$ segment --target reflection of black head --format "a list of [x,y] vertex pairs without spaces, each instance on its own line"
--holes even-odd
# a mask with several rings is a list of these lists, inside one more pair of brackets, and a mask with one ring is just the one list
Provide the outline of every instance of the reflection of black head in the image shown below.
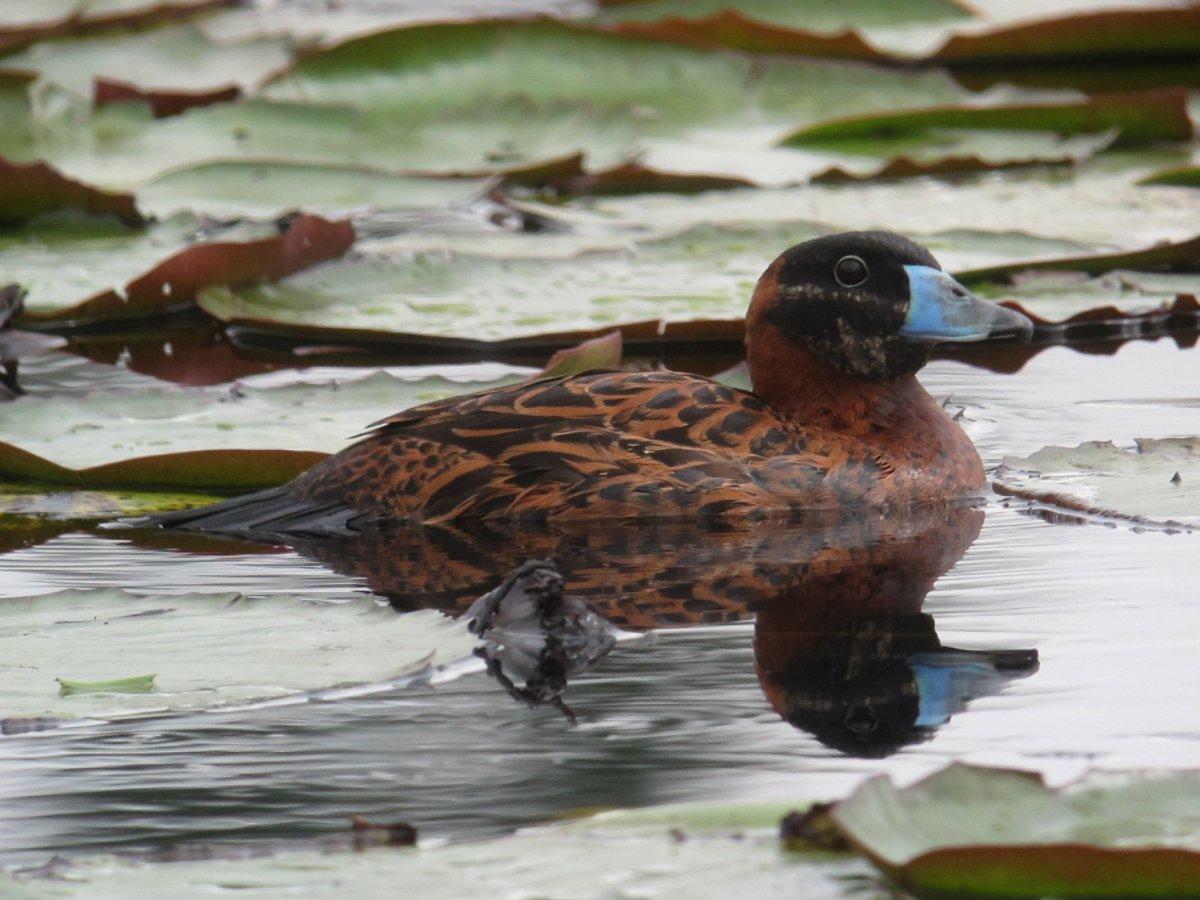
[[919,687],[907,660],[910,655],[939,648],[932,618],[926,614],[889,617],[871,617],[849,621],[845,632],[830,635],[809,655],[797,656],[787,668],[763,674],[770,681],[769,692],[785,697],[780,713],[792,724],[808,732],[829,747],[856,756],[881,757],[927,737],[932,730],[917,726],[920,704]]

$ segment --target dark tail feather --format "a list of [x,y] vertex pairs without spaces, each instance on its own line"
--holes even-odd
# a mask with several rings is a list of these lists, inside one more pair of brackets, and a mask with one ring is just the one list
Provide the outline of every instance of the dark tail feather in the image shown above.
[[298,498],[284,486],[248,494],[207,506],[118,521],[117,526],[136,527],[154,527],[245,536],[273,536],[294,535],[317,536],[346,536],[356,533],[370,518],[344,506],[333,504],[317,504]]

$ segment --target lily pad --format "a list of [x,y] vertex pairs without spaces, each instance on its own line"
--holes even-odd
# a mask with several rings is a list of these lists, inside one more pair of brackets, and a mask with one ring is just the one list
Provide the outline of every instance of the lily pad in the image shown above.
[[[631,235],[606,248],[588,234],[513,235],[490,251],[481,240],[405,235],[363,243],[355,257],[318,267],[277,283],[238,290],[217,287],[202,292],[197,301],[205,312],[236,327],[360,343],[421,336],[469,346],[498,343],[553,345],[620,326],[628,341],[740,337],[740,321],[757,280],[775,252],[829,230],[825,226],[795,220],[770,224],[702,225],[666,237],[637,240]],[[1072,244],[1019,235],[959,230],[924,238],[944,261],[1018,258],[1046,250],[1066,252],[1064,266],[1102,267],[1095,260],[1146,262],[1189,258],[1191,242],[1135,254],[1084,257],[1068,254]],[[1046,321],[1059,322],[1085,309],[1110,306],[1118,300],[1138,311],[1155,308],[1200,282],[1188,276],[1168,289],[1161,284],[1145,291],[1101,279],[1073,305],[1054,294],[1042,297],[1031,289],[1017,298]],[[1004,268],[958,270],[974,280],[995,272],[1042,266],[1041,262],[1007,264]]]
[[138,204],[149,214],[164,216],[189,213],[219,217],[269,218],[299,207],[318,215],[335,216],[371,209],[432,209],[465,204],[481,194],[490,180],[485,178],[443,178],[400,175],[360,166],[297,163],[284,160],[232,161],[211,162],[162,174],[137,190]]
[[1195,771],[1152,773],[1097,773],[1059,790],[1050,790],[1036,774],[955,764],[907,788],[897,789],[886,775],[872,778],[830,812],[837,827],[877,866],[907,889],[944,895],[980,897],[1044,896],[1063,897],[1129,896],[1176,897],[1192,894],[1200,877],[1200,778]]
[[1200,524],[1200,437],[1139,439],[1134,450],[1120,448],[1110,442],[1088,442],[1073,448],[1046,447],[1025,458],[1007,457],[996,474],[996,490],[1002,494],[1097,517],[1121,519],[1166,527]]
[[1073,102],[990,106],[957,106],[870,114],[820,123],[799,129],[782,139],[784,145],[879,153],[885,148],[907,148],[912,141],[936,139],[944,131],[986,131],[1045,132],[1065,137],[1116,131],[1114,146],[1128,146],[1165,141],[1189,141],[1193,135],[1185,90],[1164,89],[1097,96]]
[[27,397],[0,407],[0,432],[16,443],[0,442],[0,478],[94,488],[163,488],[245,490],[282,483],[340,448],[373,421],[407,407],[480,388],[515,382],[525,376],[510,369],[512,373],[487,382],[460,381],[438,376],[404,378],[381,372],[349,383],[299,384],[260,388],[244,385],[231,390],[165,388],[75,396]]
[[[280,226],[252,224],[225,232],[225,240],[195,241],[196,219],[182,216],[135,236],[70,221],[49,224],[27,232],[0,236],[0,248],[10,261],[10,274],[30,290],[22,323],[91,323],[157,315],[191,306],[196,293],[206,285],[249,282],[279,278],[320,261],[342,255],[354,241],[353,227],[346,221],[332,222],[315,216],[297,215]],[[64,271],[64,260],[69,260],[70,268]]]
[[41,214],[67,208],[93,214],[112,214],[127,225],[140,226],[144,220],[135,205],[133,196],[127,193],[105,191],[71,179],[44,163],[14,164],[0,158],[0,226],[18,224]]
[[94,82],[98,79],[126,82],[144,90],[198,92],[233,86],[244,90],[251,88],[270,72],[288,62],[290,57],[283,42],[278,40],[261,40],[232,44],[215,44],[192,24],[137,31],[117,31],[38,44],[20,53],[8,55],[0,61],[4,68],[38,72],[42,79],[67,89],[83,98],[92,98]]
[[60,693],[64,696],[83,693],[148,693],[154,691],[155,674],[145,675],[99,681],[82,681],[59,678],[54,679],[60,684]]
[[[134,595],[110,588],[8,599],[0,610],[0,634],[5,648],[0,693],[0,731],[20,731],[24,720],[106,719],[200,709],[291,696],[342,686],[386,681],[428,668],[432,653],[437,663],[448,663],[470,654],[474,641],[465,627],[429,610],[402,616],[371,599],[332,605],[279,594],[250,600],[237,594]],[[98,689],[61,691],[55,680],[68,671],[74,682],[98,682],[121,677],[131,667],[156,672],[152,694]]]
[[598,251],[567,257],[488,258],[434,250],[412,254],[365,255],[322,267],[278,284],[238,291],[212,289],[199,296],[201,308],[223,321],[320,329],[352,329],[390,335],[429,335],[441,338],[498,341],[587,333],[644,322],[646,335],[659,334],[659,323],[741,318],[754,284],[766,265],[763,248],[783,248],[824,231],[805,222],[768,228],[717,229],[701,227],[685,233],[622,250]]
[[235,100],[241,96],[241,89],[235,85],[195,91],[152,89],[144,89],[128,82],[98,77],[93,84],[93,101],[96,106],[129,101],[143,102],[148,105],[154,118],[164,118],[180,114],[188,109]]
[[1189,187],[1200,187],[1200,166],[1185,166],[1164,170],[1144,179],[1140,183],[1146,185],[1169,185]]
[[123,491],[76,491],[48,490],[46,485],[11,485],[0,482],[0,517],[7,517],[12,521],[18,519],[67,522],[78,521],[104,521],[126,516],[145,515],[199,506],[219,500],[219,496],[194,493],[158,493]]
[[929,57],[930,61],[954,66],[990,63],[1014,63],[1084,61],[1104,62],[1191,57],[1200,41],[1200,10],[1196,7],[1178,8],[1165,5],[1140,9],[1088,10],[1079,13],[1004,26],[977,32],[954,35]]
[[782,852],[773,827],[757,827],[747,832],[733,826],[709,828],[691,826],[686,810],[660,809],[662,824],[623,824],[607,816],[523,831],[487,842],[424,844],[414,849],[373,849],[362,852],[329,852],[325,849],[299,846],[274,856],[232,859],[219,846],[209,847],[208,859],[156,864],[109,856],[80,860],[54,867],[55,879],[0,880],[0,890],[53,892],[59,896],[109,897],[118,894],[204,894],[228,888],[230,884],[271,893],[346,893],[363,896],[400,892],[425,898],[504,895],[594,898],[617,895],[704,896],[786,896],[801,892],[806,896],[838,896],[847,882],[869,876],[869,866],[857,858],[822,854],[805,857]]
[[83,3],[78,0],[6,0],[0,15],[0,52],[11,52],[40,40],[121,27],[141,27],[178,20],[230,5],[232,0],[93,0]]

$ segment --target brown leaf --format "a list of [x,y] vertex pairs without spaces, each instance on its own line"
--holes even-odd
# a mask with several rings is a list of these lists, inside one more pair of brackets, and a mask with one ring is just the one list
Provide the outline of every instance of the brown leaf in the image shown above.
[[0,225],[18,224],[43,213],[65,208],[74,208],[90,214],[113,214],[129,226],[141,226],[145,221],[138,211],[132,194],[106,191],[69,178],[45,162],[17,164],[0,157]]
[[127,82],[97,76],[93,82],[93,103],[97,107],[120,102],[138,101],[148,103],[153,118],[165,118],[178,115],[192,108],[237,100],[241,95],[241,89],[236,84],[204,91],[190,91],[155,89],[144,89]]
[[127,285],[124,299],[114,290],[105,291],[67,308],[50,312],[26,312],[21,321],[59,325],[75,325],[156,315],[192,306],[197,293],[204,288],[215,284],[242,285],[265,281],[275,281],[320,262],[339,257],[348,250],[355,240],[354,228],[349,221],[330,221],[314,215],[298,214],[287,221],[280,236],[244,242],[213,242],[197,244],[180,251]]

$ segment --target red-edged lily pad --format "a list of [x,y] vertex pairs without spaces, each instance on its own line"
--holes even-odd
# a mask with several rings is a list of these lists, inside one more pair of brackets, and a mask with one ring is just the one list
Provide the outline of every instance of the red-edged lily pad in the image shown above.
[[0,157],[0,225],[18,224],[41,214],[62,209],[74,209],[91,214],[111,214],[130,226],[140,226],[144,221],[137,209],[133,195],[125,192],[103,190],[68,177],[44,162],[17,164]]
[[1193,771],[1151,773],[1096,773],[1063,788],[1051,790],[1037,774],[956,764],[906,788],[897,788],[886,775],[872,778],[832,810],[831,817],[841,832],[880,869],[905,888],[925,894],[962,897],[1170,897],[1193,896],[1200,881],[1200,773]]

